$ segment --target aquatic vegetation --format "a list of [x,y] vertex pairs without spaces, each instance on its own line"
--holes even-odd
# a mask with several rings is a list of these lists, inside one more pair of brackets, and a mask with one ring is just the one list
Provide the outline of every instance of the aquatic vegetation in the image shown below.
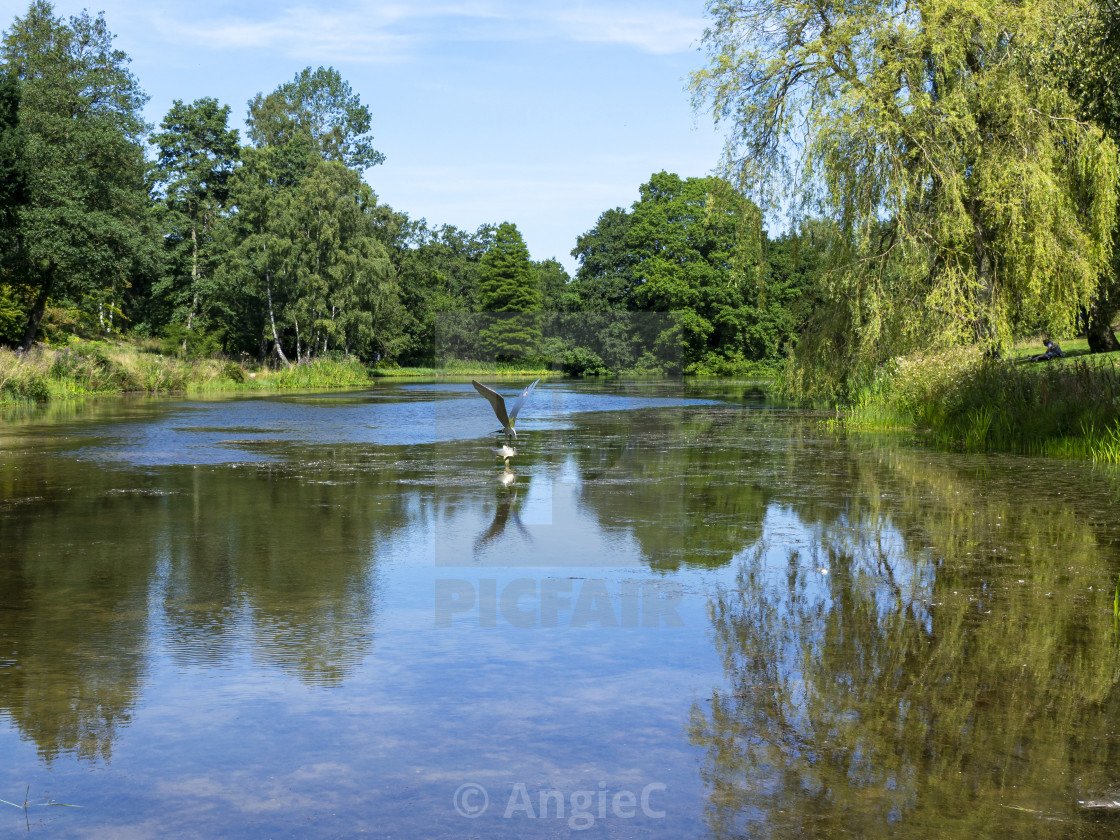
[[1120,464],[1120,372],[1112,358],[1075,359],[1042,365],[986,358],[973,348],[958,348],[937,354],[899,358],[882,367],[870,384],[858,393],[851,406],[839,409],[833,427],[863,430],[910,428],[927,431],[939,445],[971,451],[999,450]]
[[22,803],[16,803],[0,798],[0,803],[6,804],[24,811],[25,819],[28,831],[30,831],[30,823],[29,808],[33,807],[48,806],[52,806],[74,808],[79,808],[82,806],[55,801],[49,798],[41,802],[31,802],[29,797],[30,785],[28,785],[25,791],[25,795]]

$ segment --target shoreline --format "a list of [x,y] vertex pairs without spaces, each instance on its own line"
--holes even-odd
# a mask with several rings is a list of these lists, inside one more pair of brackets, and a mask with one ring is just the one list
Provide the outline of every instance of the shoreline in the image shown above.
[[444,367],[408,367],[368,366],[356,359],[319,358],[280,368],[220,359],[187,359],[144,350],[124,343],[104,342],[74,342],[63,347],[42,347],[23,354],[0,348],[0,405],[9,408],[104,396],[197,394],[341,389],[360,388],[395,379],[492,377],[497,378],[561,378],[564,373],[539,367],[455,361]]

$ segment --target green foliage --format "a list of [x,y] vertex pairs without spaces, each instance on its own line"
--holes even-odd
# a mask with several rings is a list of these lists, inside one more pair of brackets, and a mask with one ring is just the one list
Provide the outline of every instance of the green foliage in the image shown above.
[[629,249],[627,239],[632,220],[631,214],[619,207],[603,212],[593,229],[578,237],[576,246],[570,254],[581,263],[571,284],[578,303],[575,308],[587,311],[622,310],[636,308],[634,293],[637,282],[633,270],[633,256]]
[[[1090,121],[1100,128],[1113,142],[1120,145],[1120,17],[1114,5],[1108,2],[1099,2],[1071,18],[1067,27],[1059,31],[1047,61],[1047,67],[1067,88],[1078,106],[1081,118]],[[1097,295],[1088,311],[1087,336],[1092,352],[1120,351],[1120,345],[1112,330],[1113,321],[1120,306],[1120,226],[1115,226],[1113,233],[1112,263],[1102,275]]]
[[127,68],[127,56],[115,49],[104,19],[84,13],[65,23],[45,0],[35,0],[23,18],[17,18],[5,34],[1,54],[5,71],[19,78],[21,93],[19,116],[29,173],[28,198],[18,213],[21,255],[19,280],[34,292],[24,343],[31,344],[49,299],[53,298],[84,309],[104,332],[121,326],[111,313],[124,300],[131,277],[152,271],[156,261],[156,237],[144,182],[145,167],[143,141],[147,128],[139,112],[147,98]]
[[957,348],[929,355],[898,358],[883,366],[869,385],[856,394],[852,407],[842,413],[840,425],[856,429],[919,428],[929,431],[942,445],[974,451],[998,450],[1115,462],[1120,462],[1120,372],[1111,358],[1095,364],[1072,359],[1069,363],[1035,364],[986,358],[975,348]]
[[309,154],[360,171],[383,162],[385,156],[373,148],[370,132],[371,116],[368,109],[335,69],[319,67],[315,71],[308,67],[296,74],[292,82],[283,84],[267,97],[259,93],[249,104],[249,137],[259,147],[297,147]]
[[20,98],[19,80],[12,72],[0,72],[0,295],[5,288],[3,282],[7,275],[18,241],[18,211],[27,201],[29,172],[26,154],[26,137],[20,126],[19,112]]
[[367,385],[373,380],[368,368],[356,359],[341,359],[325,357],[309,362],[282,369],[271,378],[270,384],[274,387],[286,390],[293,390],[332,387],[354,387]]
[[256,146],[243,150],[243,164],[230,180],[230,205],[235,208],[222,232],[227,254],[217,279],[226,288],[239,290],[239,299],[231,306],[251,327],[237,342],[269,341],[277,358],[289,365],[339,351],[371,360],[380,355],[395,355],[404,345],[401,335],[406,318],[400,302],[382,223],[398,224],[392,213],[378,207],[372,189],[362,181],[360,169],[381,162],[368,137],[369,113],[335,70],[307,70],[266,97],[260,95],[250,104],[249,133]]
[[207,97],[186,105],[177,99],[161,124],[162,131],[151,138],[159,153],[151,175],[160,197],[160,213],[165,251],[164,272],[149,291],[145,308],[152,326],[178,338],[181,352],[193,354],[212,352],[227,332],[221,325],[232,317],[228,292],[218,282],[217,266],[224,255],[215,238],[228,200],[228,183],[239,154],[238,132],[228,128],[229,107]]
[[49,366],[35,353],[23,354],[0,347],[0,402],[18,402],[22,401],[43,402],[50,398],[48,379]]
[[561,370],[566,376],[599,376],[611,374],[611,370],[595,351],[583,346],[573,346],[561,336],[549,336],[542,341],[541,354],[550,367]]
[[710,62],[692,78],[697,104],[711,102],[716,119],[730,124],[725,163],[729,173],[770,207],[784,194],[800,196],[802,212],[819,207],[838,232],[833,264],[819,292],[828,302],[813,325],[832,334],[814,346],[799,345],[801,371],[812,393],[828,390],[819,380],[836,379],[833,392],[847,391],[846,379],[863,377],[890,352],[906,352],[927,340],[976,342],[989,352],[1001,352],[1020,331],[1040,326],[1062,332],[1092,299],[1107,259],[1116,207],[1117,149],[1096,127],[1079,120],[1075,102],[1042,63],[1055,36],[1081,7],[1065,2],[1014,3],[1003,0],[930,0],[902,9],[883,3],[838,6],[823,0],[781,0],[773,4],[714,1],[708,4],[713,21],[705,36]]
[[487,316],[479,332],[483,348],[488,358],[499,360],[520,358],[531,354],[536,350],[541,338],[539,316],[541,297],[537,273],[530,261],[528,249],[515,225],[507,222],[498,226],[492,243],[480,260],[478,279],[479,308]]
[[173,322],[163,330],[164,344],[164,352],[171,354],[180,354],[194,358],[200,358],[212,356],[223,351],[225,333],[220,330],[208,331],[199,327],[190,328],[184,323]]
[[318,162],[300,183],[292,205],[298,238],[293,252],[297,297],[288,311],[297,332],[297,348],[301,321],[306,332],[307,351],[327,354],[332,347],[370,359],[375,352],[391,352],[400,318],[396,284],[391,272],[388,255],[374,228],[376,221],[371,212],[377,198],[356,172],[335,161],[325,160]]
[[[792,338],[796,320],[791,307],[797,295],[797,283],[789,274],[771,274],[766,263],[766,244],[758,208],[718,178],[682,178],[661,171],[640,188],[640,197],[628,212],[618,208],[603,213],[594,229],[580,237],[572,254],[582,262],[568,292],[570,310],[582,313],[636,311],[666,315],[657,334],[643,337],[641,352],[651,351],[667,369],[695,373],[742,370],[758,361],[778,359]],[[637,356],[630,352],[624,366],[634,362]],[[621,325],[617,319],[610,319],[612,328]]]
[[555,312],[566,308],[570,300],[569,286],[571,279],[564,267],[555,259],[542,261],[533,264],[537,276],[536,281],[540,296],[539,308],[546,312]]
[[478,311],[478,273],[481,259],[493,239],[494,229],[485,225],[472,234],[448,225],[430,230],[423,221],[414,224],[405,220],[392,243],[392,260],[397,267],[402,307],[407,316],[402,338],[401,361],[407,364],[435,365],[440,360],[449,358],[478,359],[483,357],[476,322],[469,314]]
[[23,301],[21,301],[16,290],[4,283],[0,282],[0,343],[7,343],[17,345],[22,335],[22,331],[26,321],[26,309]]
[[0,71],[0,342],[18,346],[26,323],[28,304],[25,281],[21,281],[18,270],[19,246],[19,212],[27,204],[30,173],[26,153],[26,136],[19,123],[20,89],[18,78],[13,73]]

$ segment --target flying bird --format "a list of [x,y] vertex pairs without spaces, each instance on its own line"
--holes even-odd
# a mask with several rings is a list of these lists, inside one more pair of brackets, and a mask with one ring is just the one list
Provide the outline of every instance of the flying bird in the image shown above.
[[502,425],[501,431],[508,436],[517,437],[514,426],[518,414],[528,396],[540,381],[539,378],[526,388],[513,402],[507,414],[505,399],[496,391],[472,379],[472,384],[479,393],[489,401],[497,418]]

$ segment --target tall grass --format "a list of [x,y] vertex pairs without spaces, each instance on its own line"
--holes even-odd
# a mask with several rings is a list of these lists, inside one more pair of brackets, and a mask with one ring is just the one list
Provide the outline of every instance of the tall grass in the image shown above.
[[218,360],[186,360],[143,351],[122,343],[75,341],[63,348],[35,348],[21,354],[0,348],[0,402],[43,401],[81,396],[129,392],[170,392],[217,382],[233,383],[244,379],[240,365]]
[[330,387],[358,387],[372,383],[370,369],[356,359],[340,360],[329,358],[323,358],[281,369],[265,377],[258,377],[260,383],[287,390],[312,389]]
[[963,348],[929,356],[897,359],[885,366],[848,409],[840,413],[836,424],[859,429],[910,427],[927,430],[942,445],[973,451],[997,450],[1120,463],[1120,371],[1110,357],[1035,364],[982,358],[976,351]]
[[462,376],[519,377],[557,375],[545,367],[533,364],[495,363],[451,360],[437,368],[401,368],[387,363],[371,368],[356,359],[322,358],[278,369],[246,366],[222,359],[187,359],[158,352],[159,342],[115,342],[74,340],[62,348],[39,347],[21,354],[0,347],[0,403],[38,402],[92,395],[132,392],[161,393],[183,391],[212,391],[236,389],[310,390],[328,388],[355,388],[369,386],[382,377]]
[[5,348],[0,348],[0,402],[16,402],[25,401],[42,402],[48,400],[51,395],[49,380],[50,362],[36,353],[19,354]]

